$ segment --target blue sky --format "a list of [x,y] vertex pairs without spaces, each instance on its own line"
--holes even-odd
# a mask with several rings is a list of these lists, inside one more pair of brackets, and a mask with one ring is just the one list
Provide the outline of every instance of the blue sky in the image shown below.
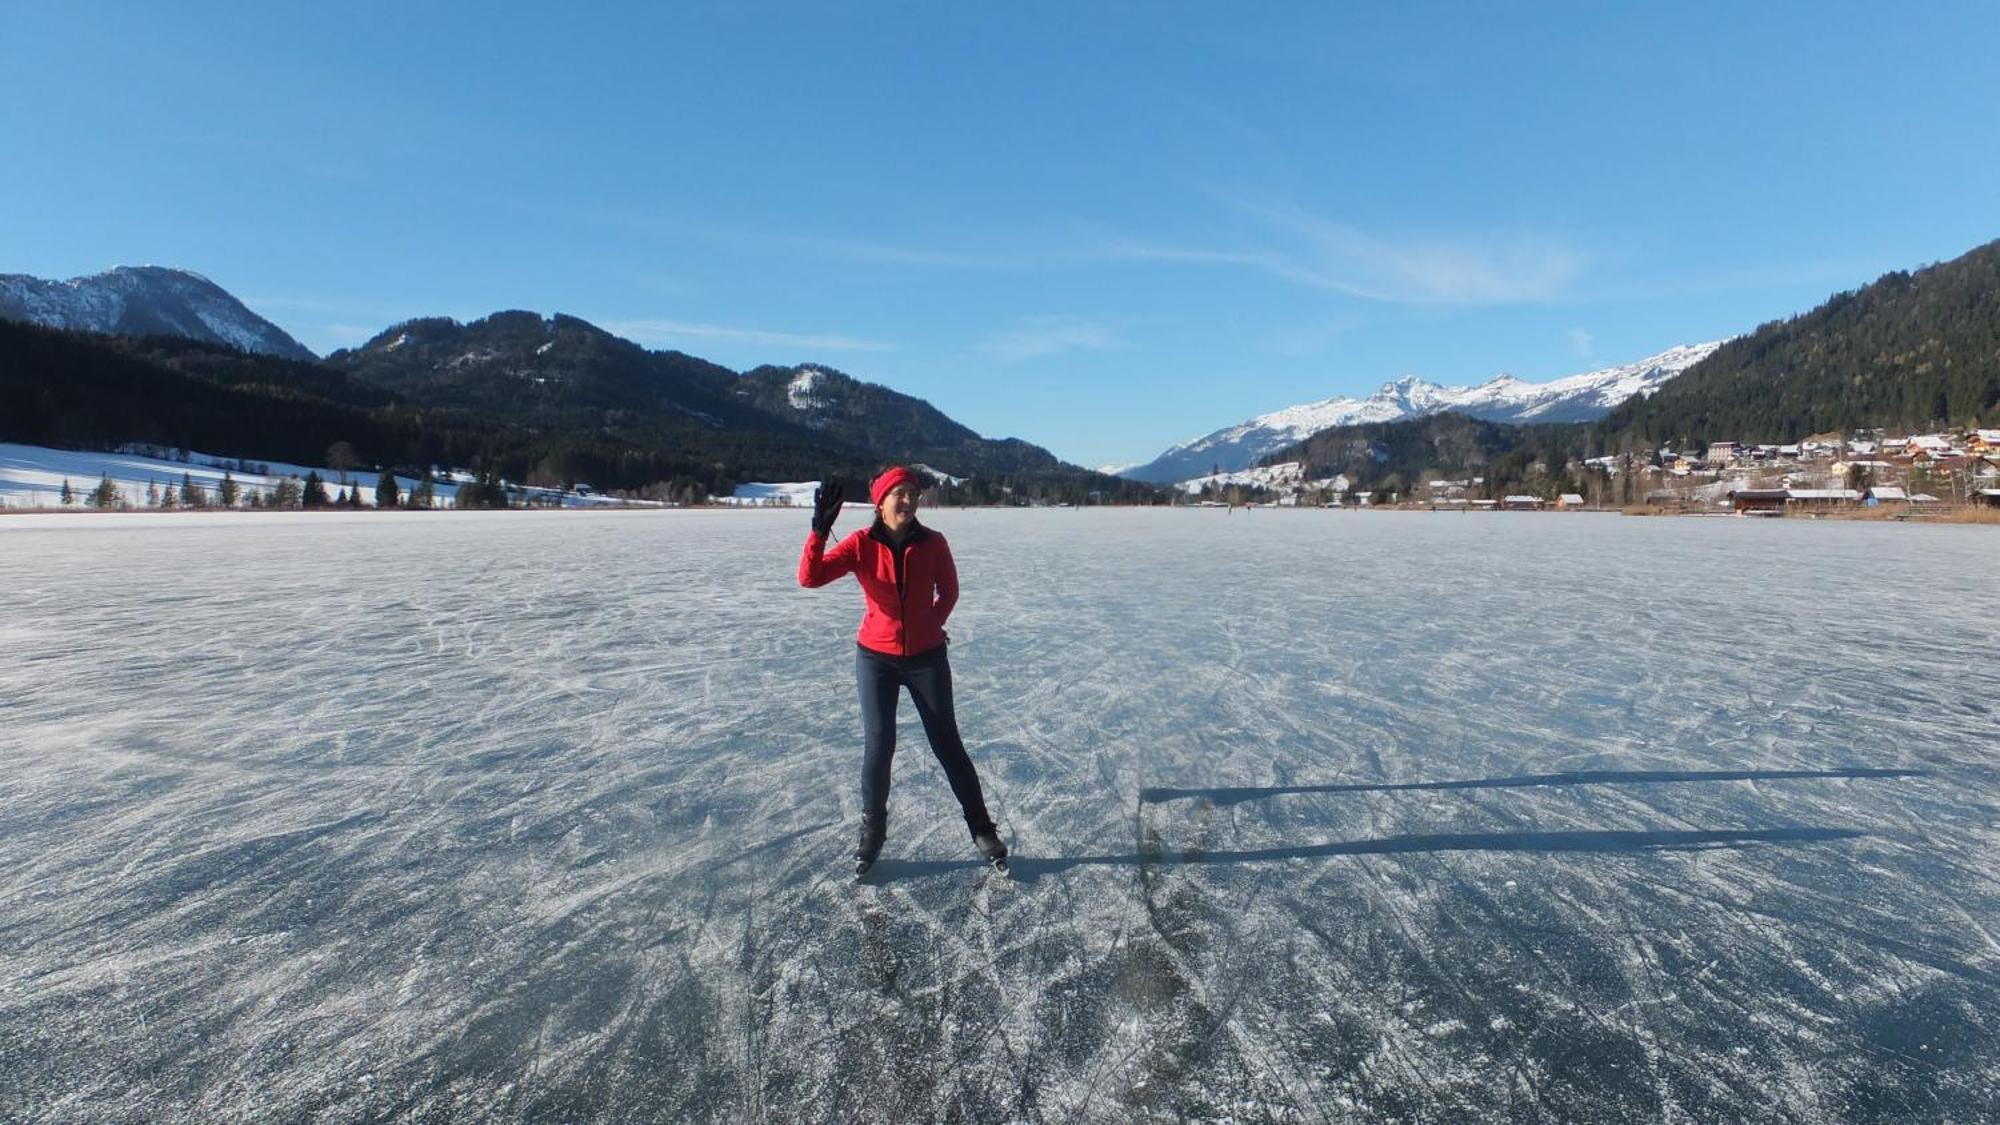
[[0,271],[64,278],[142,262],[199,270],[322,354],[419,314],[474,318],[505,307],[575,314],[652,347],[672,347],[736,367],[814,361],[923,397],[986,435],[1026,437],[1078,463],[1131,462],[1254,413],[1373,387],[1407,373],[1460,385],[1503,372],[1543,380],[1751,329],[1893,270],[1953,257],[2000,234],[2000,5],[1488,4],[824,4],[520,5],[0,3]]

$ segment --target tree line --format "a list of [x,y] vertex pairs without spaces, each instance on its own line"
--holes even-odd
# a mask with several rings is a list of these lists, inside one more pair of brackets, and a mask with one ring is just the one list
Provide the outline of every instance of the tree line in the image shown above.
[[[301,478],[288,476],[268,485],[241,482],[228,469],[212,489],[184,472],[179,482],[149,479],[141,508],[162,511],[228,509],[258,510],[337,509],[364,510],[362,483],[345,481],[332,485],[314,469]],[[406,491],[393,473],[383,471],[373,485],[374,508],[424,510],[436,508],[440,499],[430,476],[419,477]],[[69,477],[63,480],[57,497],[64,508],[82,507],[116,511],[130,507],[119,484],[106,473],[86,491],[78,489]],[[458,485],[456,507],[507,507],[512,505],[504,488],[491,480]]]
[[1645,444],[1735,441],[1780,443],[1816,434],[1876,428],[1905,433],[1974,426],[2000,417],[2000,243],[1994,241],[1954,260],[1912,272],[1894,271],[1860,290],[1840,293],[1806,314],[1761,326],[1755,333],[1730,342],[1649,397],[1624,403],[1605,420],[1606,431]]

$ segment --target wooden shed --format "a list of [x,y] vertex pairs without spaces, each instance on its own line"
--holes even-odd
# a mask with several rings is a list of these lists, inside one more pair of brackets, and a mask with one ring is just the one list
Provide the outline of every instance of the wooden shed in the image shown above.
[[1839,488],[1840,489],[1788,489],[1788,501],[1791,505],[1807,508],[1829,508],[1845,506],[1859,503],[1862,497],[1859,490]]
[[1781,515],[1791,495],[1790,490],[1782,488],[1772,489],[1732,489],[1728,494],[1733,511],[1739,514],[1768,514]]

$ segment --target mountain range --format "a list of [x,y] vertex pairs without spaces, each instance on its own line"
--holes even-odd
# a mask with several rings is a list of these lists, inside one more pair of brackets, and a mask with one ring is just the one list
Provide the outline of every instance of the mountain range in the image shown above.
[[1151,488],[1070,465],[1025,440],[984,438],[921,400],[823,367],[760,368],[744,374],[680,352],[649,350],[575,317],[510,310],[467,323],[436,317],[407,321],[323,360],[289,359],[187,334],[106,335],[75,328],[46,328],[0,317],[0,402],[0,439],[84,449],[134,442],[301,463],[321,462],[336,444],[356,466],[413,471],[436,465],[466,468],[533,485],[591,484],[600,489],[695,500],[756,481],[844,480],[854,493],[887,462],[927,464],[949,502],[990,503],[1028,500],[1145,499]]
[[[467,323],[435,317],[408,320],[322,360],[206,278],[190,272],[153,267],[121,267],[63,283],[19,275],[0,276],[0,319],[101,336],[101,341],[11,335],[16,354],[47,366],[58,352],[74,356],[67,363],[102,375],[103,385],[58,388],[32,381],[22,392],[37,405],[38,426],[81,441],[176,443],[162,428],[187,427],[186,413],[159,401],[163,421],[149,422],[116,405],[146,380],[133,363],[170,369],[159,378],[206,402],[184,380],[242,390],[252,384],[283,397],[343,412],[306,428],[315,434],[329,425],[371,437],[382,458],[407,460],[421,455],[422,433],[450,434],[453,454],[463,456],[466,434],[493,430],[488,457],[505,460],[508,473],[631,488],[653,478],[722,489],[746,479],[797,480],[844,472],[863,479],[884,461],[917,462],[989,499],[1010,494],[1017,483],[1031,491],[1120,493],[1143,487],[1105,478],[1021,439],[987,439],[924,401],[824,366],[762,367],[741,373],[682,352],[646,349],[576,317],[509,310]],[[267,432],[255,436],[270,457],[309,454]],[[266,406],[241,404],[221,414],[270,417]],[[365,399],[372,422],[362,425],[350,412]],[[310,366],[310,370],[254,362],[262,358]],[[201,350],[213,344],[240,357]],[[200,427],[212,445],[216,426]]]
[[[443,318],[418,318],[393,326],[362,345],[327,356],[325,365],[419,403],[548,433],[586,433],[643,447],[701,445],[701,430],[764,429],[768,468],[810,475],[821,444],[874,452],[884,459],[918,460],[951,474],[1083,472],[1026,441],[986,439],[924,402],[821,365],[761,367],[742,374],[690,355],[642,348],[574,317],[509,311],[466,324]],[[1421,417],[1450,410],[1501,423],[1593,420],[1627,399],[1650,392],[1715,349],[1709,344],[1676,348],[1640,362],[1543,383],[1527,383],[1505,374],[1476,387],[1450,387],[1409,376],[1362,398],[1343,396],[1275,411],[1169,449],[1152,462],[1117,473],[1127,480],[1165,484],[1210,472],[1244,470],[1274,452],[1329,427]],[[148,265],[59,282],[18,275],[0,275],[0,317],[68,329],[126,336],[175,336],[306,363],[316,356],[204,276]]]
[[189,271],[155,266],[120,267],[95,275],[56,282],[18,274],[0,274],[0,318],[30,322],[50,327],[129,336],[169,335],[227,345],[245,351],[308,362],[318,357],[279,327],[258,315],[213,281]]
[[1388,487],[1430,471],[1481,471],[1493,481],[1553,473],[1579,457],[1717,440],[1785,440],[1836,429],[1990,422],[2000,411],[2000,242],[1835,296],[1814,310],[1724,342],[1681,346],[1631,364],[1534,384],[1504,375],[1470,388],[1405,377],[1364,398],[1340,397],[1269,413],[1173,448],[1115,478],[1067,464],[1027,441],[986,439],[921,400],[823,366],[761,367],[741,373],[681,352],[649,350],[574,317],[510,311],[467,323],[435,317],[407,321],[322,361],[210,281],[184,271],[142,266],[64,282],[0,275],[0,439],[78,447],[134,441],[304,462],[342,442],[379,467],[464,466],[532,482],[590,481],[599,487],[692,495],[750,481],[863,480],[887,460],[929,464],[956,501],[1160,497],[1149,485],[1284,460]]
[[1521,424],[1594,421],[1634,396],[1645,396],[1715,352],[1721,341],[1676,347],[1634,363],[1565,377],[1545,383],[1526,382],[1505,374],[1473,387],[1448,387],[1412,376],[1388,383],[1366,398],[1343,396],[1269,412],[1169,449],[1149,463],[1120,470],[1121,477],[1156,483],[1179,482],[1216,471],[1243,471],[1319,432],[1336,427],[1392,422],[1452,411],[1489,422]]
[[[922,462],[944,475],[990,479],[1018,474],[1097,475],[1062,462],[1049,451],[1017,439],[986,439],[923,400],[819,366],[759,367],[744,374],[680,352],[648,350],[575,317],[509,311],[464,324],[441,318],[414,320],[388,329],[358,348],[329,355],[326,365],[406,398],[545,433],[569,435],[563,447],[604,440],[643,450],[755,446],[759,480],[816,480],[828,463],[869,461]],[[618,474],[602,466],[550,467],[559,478],[588,472],[613,480]]]

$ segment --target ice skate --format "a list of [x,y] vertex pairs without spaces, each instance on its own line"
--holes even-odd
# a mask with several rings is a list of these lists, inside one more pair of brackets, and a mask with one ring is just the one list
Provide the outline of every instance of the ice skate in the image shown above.
[[864,817],[855,851],[855,876],[859,878],[866,875],[879,856],[885,837],[885,821],[881,818]]
[[1005,844],[1000,838],[995,828],[988,827],[973,832],[972,838],[976,847],[994,870],[1004,876],[1010,875],[1008,860],[1008,850]]

